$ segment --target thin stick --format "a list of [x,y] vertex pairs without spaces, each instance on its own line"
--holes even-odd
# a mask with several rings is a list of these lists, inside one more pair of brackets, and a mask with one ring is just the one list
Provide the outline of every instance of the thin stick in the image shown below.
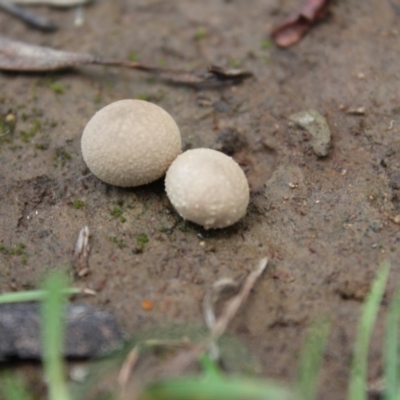
[[233,318],[236,314],[241,305],[246,301],[250,292],[257,280],[261,275],[264,271],[266,267],[268,262],[268,258],[263,258],[259,263],[258,267],[248,275],[238,295],[234,297],[227,303],[225,308],[221,316],[216,321],[211,331],[211,336],[214,340],[219,338],[225,332],[228,325]]
[[230,300],[227,303],[220,317],[216,320],[209,336],[204,340],[189,350],[185,350],[180,352],[171,360],[166,361],[161,367],[160,369],[169,376],[177,375],[184,371],[208,348],[222,335],[223,335],[228,325],[235,315],[240,307],[245,301],[254,285],[265,269],[268,262],[268,258],[263,258],[259,263],[256,269],[247,276],[239,293]]
[[0,9],[1,9],[21,20],[31,26],[37,29],[45,31],[50,32],[57,30],[57,27],[54,22],[50,20],[43,16],[39,15],[19,6],[13,4],[6,0],[0,0]]

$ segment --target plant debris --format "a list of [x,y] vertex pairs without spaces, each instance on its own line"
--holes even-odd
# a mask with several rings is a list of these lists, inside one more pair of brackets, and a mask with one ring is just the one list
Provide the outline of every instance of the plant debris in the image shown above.
[[34,28],[48,32],[51,32],[57,30],[55,23],[43,16],[37,14],[18,6],[7,0],[0,0],[0,9],[12,15],[21,20],[30,26]]
[[9,0],[9,2],[18,3],[18,4],[35,5],[45,5],[55,7],[71,7],[88,3],[94,0]]
[[[203,302],[203,311],[205,322],[208,328],[212,330],[216,322],[216,316],[214,308],[216,304],[224,294],[228,292],[237,291],[238,287],[238,283],[231,278],[227,278],[218,280],[214,283],[204,297]],[[217,344],[214,342],[210,344],[209,350],[209,354],[210,358],[214,360],[218,360],[220,356],[220,352]]]
[[81,53],[58,50],[48,47],[33,45],[0,36],[0,70],[23,72],[40,72],[53,71],[72,68],[78,66],[92,64],[125,67],[142,71],[158,76],[161,79],[171,83],[191,86],[201,88],[237,84],[252,76],[251,72],[245,71],[238,69],[224,69],[220,67],[214,66],[209,67],[206,72],[199,72],[178,70],[148,66],[137,62],[99,57],[88,53]]
[[89,269],[88,258],[90,249],[89,242],[89,230],[88,226],[84,226],[79,233],[74,252],[74,263],[77,275],[80,277],[84,277],[89,273]]
[[346,111],[347,114],[349,115],[362,116],[366,115],[366,108],[364,107],[357,107],[355,108],[348,108]]
[[[238,284],[230,279],[224,279],[213,284],[209,291],[205,296],[203,307],[205,314],[206,323],[210,330],[210,334],[202,341],[198,343],[192,343],[185,341],[180,341],[174,344],[180,346],[184,345],[184,348],[177,352],[175,356],[165,361],[150,368],[146,372],[146,379],[135,380],[129,387],[129,398],[135,400],[142,397],[138,395],[145,385],[156,380],[174,377],[181,374],[189,369],[197,361],[201,354],[214,346],[215,347],[218,340],[225,332],[228,325],[236,314],[240,307],[246,300],[257,280],[262,275],[267,265],[269,259],[263,257],[255,269],[247,276],[236,295],[227,301],[219,317],[215,317],[214,307],[215,303],[220,299],[221,295],[226,289],[231,288],[237,289]],[[128,379],[139,358],[139,348],[135,347],[129,354],[119,374],[119,382],[122,386],[123,391],[127,390],[127,386]]]
[[272,30],[271,37],[278,46],[283,47],[288,47],[298,42],[301,38],[314,24],[325,16],[329,5],[329,0],[307,0],[299,10],[298,12],[290,17],[278,26]]

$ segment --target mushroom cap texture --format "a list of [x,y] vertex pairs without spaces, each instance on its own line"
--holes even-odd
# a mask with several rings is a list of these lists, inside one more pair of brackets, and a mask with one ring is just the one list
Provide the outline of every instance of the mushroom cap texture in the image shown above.
[[179,129],[172,117],[164,110],[155,104],[140,100],[130,99],[115,102],[108,105],[96,113],[87,124],[84,130],[81,141],[81,149],[84,160],[93,174],[106,183],[124,187],[133,187],[149,183],[162,177],[171,163],[181,152],[181,137]]
[[215,228],[222,228],[232,225],[245,215],[249,201],[249,186],[246,176],[238,164],[230,157],[216,150],[201,148],[187,151],[178,156],[168,169],[165,182],[167,195],[180,216],[187,220],[197,223],[206,229]]

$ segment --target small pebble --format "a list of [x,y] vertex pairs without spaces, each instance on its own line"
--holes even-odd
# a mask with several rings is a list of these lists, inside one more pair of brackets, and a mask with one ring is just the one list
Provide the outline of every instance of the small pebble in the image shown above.
[[294,123],[301,128],[307,131],[312,136],[311,142],[311,146],[315,154],[319,157],[325,157],[328,155],[331,144],[331,132],[327,122],[325,118],[319,113],[315,110],[309,110],[307,111],[303,111],[293,114],[289,118],[290,122]]
[[396,215],[393,219],[393,222],[400,225],[400,215]]

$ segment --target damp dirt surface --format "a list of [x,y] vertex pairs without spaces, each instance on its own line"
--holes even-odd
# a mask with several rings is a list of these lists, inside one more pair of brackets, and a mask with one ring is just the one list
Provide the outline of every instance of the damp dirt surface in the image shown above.
[[[229,329],[256,355],[262,367],[260,375],[293,384],[299,355],[308,326],[319,317],[328,316],[333,323],[321,370],[319,396],[328,400],[345,398],[355,334],[361,307],[380,264],[388,259],[393,265],[370,348],[368,377],[372,383],[381,376],[383,325],[388,302],[393,296],[399,278],[400,234],[400,42],[398,2],[382,0],[334,1],[327,16],[296,45],[288,49],[276,48],[269,39],[270,29],[300,7],[301,1],[254,0],[250,3],[240,0],[98,1],[85,8],[85,21],[81,27],[74,26],[75,10],[34,8],[60,25],[56,33],[46,34],[31,30],[6,14],[0,13],[0,35],[40,45],[113,57],[136,59],[146,64],[201,71],[211,64],[249,69],[255,76],[238,86],[200,90],[170,85],[135,70],[91,66],[58,73],[30,74],[0,73],[0,109],[2,132],[0,139],[0,292],[38,288],[45,274],[58,269],[68,272],[75,286],[84,286],[98,291],[97,296],[78,299],[112,312],[128,335],[172,323],[203,325],[201,302],[206,289],[220,277],[244,278],[264,256],[269,256],[269,266]],[[80,138],[86,123],[97,110],[114,101],[128,98],[143,98],[164,107],[175,119],[181,130],[184,148],[210,147],[225,150],[243,167],[251,185],[251,199],[247,216],[231,228],[209,231],[181,220],[166,197],[162,180],[140,188],[122,189],[105,184],[89,173],[80,153]],[[290,115],[314,108],[327,119],[333,137],[328,157],[318,158],[313,152],[309,133],[288,124]],[[89,274],[81,279],[75,275],[73,252],[78,233],[87,224],[90,230]],[[10,113],[17,118],[14,131],[5,120]],[[142,303],[146,298],[154,302],[151,311]],[[348,112],[363,107],[361,114]]]

